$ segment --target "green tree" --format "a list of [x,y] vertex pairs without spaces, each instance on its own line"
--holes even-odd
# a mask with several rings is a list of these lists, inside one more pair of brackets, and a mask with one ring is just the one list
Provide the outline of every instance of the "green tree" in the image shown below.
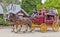
[[36,1],[38,0],[22,0],[22,5],[21,6],[30,16],[33,12],[33,9],[36,8],[36,4],[40,3],[40,0]]
[[21,6],[30,16],[33,12],[34,7],[35,8],[38,10],[39,10],[44,7],[47,7],[47,9],[53,8],[53,7],[57,9],[59,13],[59,17],[60,15],[60,0],[45,0],[47,1],[43,4],[41,4],[41,0],[22,0],[22,5]]

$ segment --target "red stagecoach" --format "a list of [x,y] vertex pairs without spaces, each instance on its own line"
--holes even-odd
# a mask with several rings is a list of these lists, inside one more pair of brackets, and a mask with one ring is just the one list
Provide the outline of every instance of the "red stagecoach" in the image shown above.
[[[41,12],[39,13],[40,14],[35,17],[36,17],[31,19],[32,20],[32,26],[31,26],[32,29],[31,32],[34,28],[40,28],[41,31],[43,32],[46,32],[47,29],[48,27],[52,27],[52,28],[54,31],[58,31],[59,25],[58,25],[58,19],[57,18],[58,18],[58,14],[56,12],[53,11],[53,12],[48,12],[47,14],[46,11],[45,12],[41,10]],[[54,12],[54,13],[53,13]]]

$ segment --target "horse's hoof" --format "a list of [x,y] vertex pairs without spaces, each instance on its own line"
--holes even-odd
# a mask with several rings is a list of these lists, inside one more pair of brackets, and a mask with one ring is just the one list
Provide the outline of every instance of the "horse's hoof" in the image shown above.
[[18,31],[13,31],[16,33],[18,33]]
[[28,31],[30,32],[34,31],[32,30]]
[[19,33],[21,30],[18,30]]
[[19,33],[17,32],[19,31],[15,32],[15,33]]
[[11,30],[11,32],[14,32],[14,30]]
[[23,33],[26,33],[26,31],[23,31]]
[[15,31],[10,31],[13,32]]
[[28,31],[31,32],[33,31]]
[[17,33],[19,32],[14,32]]

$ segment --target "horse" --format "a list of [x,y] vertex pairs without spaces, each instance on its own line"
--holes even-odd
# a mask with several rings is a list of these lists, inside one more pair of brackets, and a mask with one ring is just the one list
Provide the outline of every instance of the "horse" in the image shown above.
[[[18,27],[22,27],[22,25],[26,26],[26,30],[24,31],[22,32],[24,32],[28,31],[28,27],[31,28],[32,23],[30,19],[26,17],[22,17],[17,15],[13,13],[10,13],[9,16],[10,23],[12,27],[13,31],[12,29],[12,32],[17,32],[16,33],[20,31],[22,29]],[[16,26],[15,28],[13,27]],[[17,31],[15,31],[15,30],[16,30]]]

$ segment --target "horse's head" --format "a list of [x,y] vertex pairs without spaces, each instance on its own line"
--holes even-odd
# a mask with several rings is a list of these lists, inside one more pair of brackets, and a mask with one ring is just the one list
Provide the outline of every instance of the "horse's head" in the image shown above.
[[13,13],[9,13],[9,21],[12,21],[16,19],[16,15]]
[[13,16],[12,17],[16,15],[13,13],[9,13],[9,16]]

